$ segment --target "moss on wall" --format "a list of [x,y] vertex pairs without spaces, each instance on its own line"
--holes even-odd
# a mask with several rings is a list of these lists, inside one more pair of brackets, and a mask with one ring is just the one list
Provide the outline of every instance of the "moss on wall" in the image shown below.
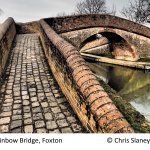
[[150,129],[149,122],[147,122],[144,116],[139,113],[139,112],[134,109],[136,108],[133,108],[131,104],[124,100],[123,99],[122,97],[118,95],[116,91],[114,90],[108,85],[101,80],[100,81],[100,82],[103,87],[108,94],[109,96],[113,101],[116,106],[121,112],[127,120],[131,125],[134,128],[135,132],[140,133],[150,133]]

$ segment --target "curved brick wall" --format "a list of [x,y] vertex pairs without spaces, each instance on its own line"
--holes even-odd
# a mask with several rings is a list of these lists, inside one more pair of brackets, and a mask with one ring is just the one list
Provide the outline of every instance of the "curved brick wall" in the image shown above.
[[70,16],[60,17],[54,18],[50,18],[44,19],[50,26],[54,28],[55,31],[57,31],[57,33],[60,33],[72,31],[92,27],[107,27],[120,29],[141,35],[148,37],[150,37],[150,30],[149,28],[137,23],[121,18],[115,16],[100,14],[102,15],[96,14],[92,14],[94,15],[88,15]]
[[16,34],[15,22],[14,22],[13,18],[8,18],[0,27],[0,77],[4,71],[6,64],[9,54],[10,49],[14,38]]
[[70,69],[71,69],[73,78],[79,88],[85,99],[86,104],[90,107],[90,110],[97,122],[101,130],[106,133],[131,133],[135,131],[130,127],[130,125],[116,107],[106,93],[100,84],[96,79],[96,78],[90,70],[86,63],[74,46],[73,46],[63,39],[43,20],[40,21],[41,26],[49,40],[52,42],[64,57]]

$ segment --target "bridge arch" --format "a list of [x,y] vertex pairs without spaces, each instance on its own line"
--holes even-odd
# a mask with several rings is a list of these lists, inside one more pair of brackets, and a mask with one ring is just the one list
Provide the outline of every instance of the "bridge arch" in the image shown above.
[[[124,37],[129,44],[134,47],[138,51],[140,59],[141,58],[146,58],[150,57],[150,30],[149,28],[134,22],[115,16],[100,14],[101,15],[95,14],[91,15],[83,15],[71,16],[52,18],[47,18],[43,19],[59,34],[64,35],[64,34],[77,33],[74,37],[72,36],[70,41],[76,46],[79,48],[79,44],[77,43],[82,43],[79,41],[83,41],[84,35],[82,33],[80,37],[80,32],[85,31],[87,35],[92,34],[87,32],[90,28],[92,32],[98,33],[99,32],[99,28],[113,29],[115,31],[119,33],[121,32],[122,37]],[[77,32],[79,32],[79,36],[78,34]],[[65,37],[68,38],[68,37],[69,36]]]
[[[139,55],[138,52],[135,47],[128,42],[123,36],[118,33],[117,33],[112,29],[101,28],[98,33],[97,31],[92,33],[89,37],[89,35],[85,38],[86,37],[82,38],[85,39],[81,42],[79,47],[81,51],[87,52],[90,53],[106,55],[111,53],[116,59],[121,59],[126,60],[135,61],[139,59]],[[102,36],[99,36],[100,35]],[[93,42],[94,41],[96,42]]]

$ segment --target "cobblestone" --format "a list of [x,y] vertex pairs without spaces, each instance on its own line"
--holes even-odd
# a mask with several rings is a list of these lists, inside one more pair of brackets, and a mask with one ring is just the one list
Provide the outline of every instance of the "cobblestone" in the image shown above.
[[36,121],[35,123],[35,127],[38,128],[44,127],[45,125],[44,121],[40,120],[42,121]]
[[29,125],[27,124],[32,124],[32,119],[30,118],[26,119],[24,119],[24,124]]
[[57,122],[60,128],[63,127],[67,127],[68,125],[67,121],[64,119],[62,120],[58,120]]
[[51,112],[56,113],[60,113],[61,111],[59,107],[55,107],[50,109],[53,111]]
[[13,129],[18,128],[16,127],[21,127],[22,125],[22,120],[15,120],[17,121],[12,121],[11,124],[10,128]]
[[57,129],[53,130],[50,130],[49,133],[62,133]]
[[11,116],[12,112],[4,112],[0,114],[0,117],[7,117]]
[[39,41],[38,35],[34,34],[26,34],[24,35],[17,35],[14,46],[11,53],[9,63],[6,71],[7,77],[2,84],[0,92],[0,133],[59,133],[86,132],[79,121],[75,115],[66,99],[60,90],[50,70],[46,61],[42,61],[46,59]]
[[51,113],[45,113],[44,116],[45,114],[45,119],[48,120],[52,120],[53,118]]
[[43,119],[42,113],[35,113],[37,114],[33,114],[33,120],[39,120]]
[[32,125],[28,125],[24,127],[24,132],[27,133],[33,133],[33,126]]
[[76,118],[75,117],[70,116],[66,118],[68,119],[67,120],[71,123],[75,123],[76,122]]
[[9,132],[14,133],[21,133],[22,131],[22,129],[20,128],[15,128],[17,129],[13,129]]
[[56,113],[58,114],[54,114],[57,121],[59,119],[64,119],[65,117],[66,116],[62,113]]
[[47,129],[52,129],[50,130],[55,129],[58,127],[55,121],[49,121],[46,123]]
[[72,124],[73,131],[76,132],[80,133],[82,130],[80,125],[76,124]]
[[22,119],[22,115],[13,115],[12,118],[12,120],[21,120]]
[[5,133],[9,132],[9,126],[7,125],[3,125],[1,126],[0,127],[0,133]]
[[1,118],[0,121],[0,125],[7,124],[10,122],[10,117],[4,117],[6,118]]
[[71,129],[72,128],[62,128],[61,131],[63,133],[73,133]]
[[37,133],[47,133],[47,130],[44,128],[39,128],[41,129],[37,129]]

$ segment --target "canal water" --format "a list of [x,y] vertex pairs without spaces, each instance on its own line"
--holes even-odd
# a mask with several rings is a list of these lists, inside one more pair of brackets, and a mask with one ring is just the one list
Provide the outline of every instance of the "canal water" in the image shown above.
[[88,61],[88,64],[91,69],[96,76],[100,79],[101,79],[106,83],[112,88],[117,91],[118,94],[126,100],[138,111],[145,116],[145,117],[149,122],[150,120],[150,72],[144,72],[143,70],[139,70],[131,68],[118,66],[114,65],[104,64],[106,63],[92,62]]

